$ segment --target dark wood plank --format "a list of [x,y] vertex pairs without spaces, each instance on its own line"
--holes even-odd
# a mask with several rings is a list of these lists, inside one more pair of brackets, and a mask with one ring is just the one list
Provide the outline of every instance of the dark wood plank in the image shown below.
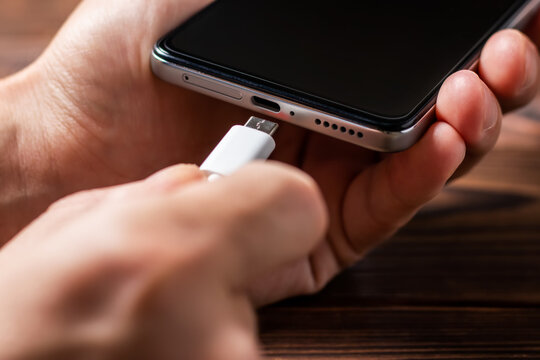
[[276,359],[412,359],[489,359],[540,358],[540,309],[488,308],[389,307],[361,307],[353,308],[325,307],[319,308],[292,307],[281,309],[279,317],[273,311],[262,311],[260,316],[263,324],[262,333],[267,356]]

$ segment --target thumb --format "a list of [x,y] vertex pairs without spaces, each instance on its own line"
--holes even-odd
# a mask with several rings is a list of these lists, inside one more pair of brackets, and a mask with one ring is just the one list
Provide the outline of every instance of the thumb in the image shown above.
[[82,1],[76,10],[70,17],[56,38],[56,43],[65,40],[71,41],[76,45],[83,41],[87,47],[91,47],[89,43],[97,40],[100,44],[105,40],[110,44],[120,48],[124,53],[136,44],[144,52],[143,57],[148,57],[150,51],[157,40],[214,1],[210,0],[124,0],[114,1],[104,0]]
[[328,221],[325,205],[319,190],[312,179],[300,171],[291,167],[274,163],[256,163],[248,166],[231,176],[212,183],[194,185],[184,190],[181,195],[183,204],[194,204],[188,208],[200,213],[195,216],[205,223],[204,228],[218,232],[219,243],[216,249],[216,265],[234,285],[241,286],[246,284],[255,277],[307,255],[324,237]]
[[[149,15],[148,19],[150,22],[148,29],[153,38],[152,45],[156,40],[175,28],[177,26],[184,22],[196,13],[213,2],[213,0],[155,0],[150,2],[143,0],[142,1],[138,0],[146,10]],[[129,5],[131,2],[127,2]]]

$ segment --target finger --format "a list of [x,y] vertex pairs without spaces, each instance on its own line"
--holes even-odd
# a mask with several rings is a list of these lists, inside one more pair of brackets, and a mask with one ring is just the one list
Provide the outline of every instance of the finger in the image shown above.
[[496,95],[504,109],[508,111],[527,104],[536,95],[539,84],[539,59],[538,52],[536,47],[527,36],[516,30],[504,30],[492,36],[486,44],[481,54],[479,66],[479,73],[482,79]]
[[436,105],[437,119],[449,124],[460,134],[467,146],[467,157],[457,172],[456,176],[463,174],[481,159],[495,144],[500,133],[502,114],[500,107],[494,95],[476,74],[470,71],[461,71],[449,77],[440,90]]
[[149,177],[145,181],[145,188],[158,192],[169,192],[191,183],[205,180],[206,178],[203,172],[195,165],[178,164],[180,165],[172,166],[158,172]]
[[100,189],[95,189],[79,192],[61,199],[50,206],[50,210],[63,211],[73,214],[80,211],[83,211],[89,208],[105,199],[113,200],[121,200],[143,192],[149,194],[155,194],[171,192],[176,190],[181,187],[197,181],[201,181],[205,179],[204,175],[197,166],[180,164],[162,170],[152,175],[142,182],[137,182]]
[[458,132],[448,124],[438,121],[431,127],[423,138],[414,146],[405,152],[393,154],[357,177],[350,186],[344,202],[344,228],[349,241],[336,243],[336,251],[344,264],[353,264],[367,250],[388,237],[412,218],[419,208],[439,193],[464,158],[465,154],[465,142]]
[[179,193],[180,200],[185,208],[190,209],[191,216],[204,223],[207,230],[216,232],[214,238],[219,240],[218,248],[221,266],[228,268],[226,273],[243,283],[257,275],[305,255],[322,239],[326,229],[327,215],[322,197],[313,180],[298,170],[288,166],[275,163],[259,163],[248,166],[234,175],[209,184],[195,185]]
[[[158,39],[184,22],[208,5],[214,0],[156,0],[152,1],[144,0],[120,1],[98,0],[100,1],[82,1],[67,23],[77,23],[77,29],[91,29],[93,34],[101,28],[95,26],[96,21],[103,25],[104,32],[111,29],[105,25],[110,23],[123,28],[130,28],[132,33],[127,38],[136,40],[144,52],[143,56],[148,58],[148,53]],[[73,39],[73,34],[66,32],[65,40]],[[109,30],[108,35],[115,37]]]
[[193,165],[179,164],[164,169],[152,175],[145,180],[126,184],[105,189],[103,189],[106,195],[107,200],[120,201],[134,196],[141,195],[147,196],[154,195],[159,195],[168,193],[172,193],[187,185],[205,180],[206,178],[203,172],[197,166]]

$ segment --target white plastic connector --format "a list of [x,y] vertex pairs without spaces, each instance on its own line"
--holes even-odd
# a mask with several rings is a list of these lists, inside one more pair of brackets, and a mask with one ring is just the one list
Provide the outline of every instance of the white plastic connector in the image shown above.
[[204,162],[200,169],[205,172],[210,182],[223,176],[227,176],[232,174],[250,162],[257,160],[266,160],[272,153],[276,146],[275,142],[272,136],[277,129],[278,125],[272,122],[253,117],[243,126],[233,126]]

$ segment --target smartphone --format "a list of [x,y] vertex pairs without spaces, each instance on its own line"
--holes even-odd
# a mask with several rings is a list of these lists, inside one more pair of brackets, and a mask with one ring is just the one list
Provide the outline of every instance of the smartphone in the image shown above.
[[377,151],[388,152],[401,151],[413,145],[422,135],[434,118],[436,97],[441,85],[448,76],[461,69],[474,69],[483,45],[492,34],[504,28],[521,28],[540,6],[540,0],[352,0],[348,1],[278,0],[217,0],[157,42],[152,53],[152,69],[157,76],[169,82],[290,123]]

